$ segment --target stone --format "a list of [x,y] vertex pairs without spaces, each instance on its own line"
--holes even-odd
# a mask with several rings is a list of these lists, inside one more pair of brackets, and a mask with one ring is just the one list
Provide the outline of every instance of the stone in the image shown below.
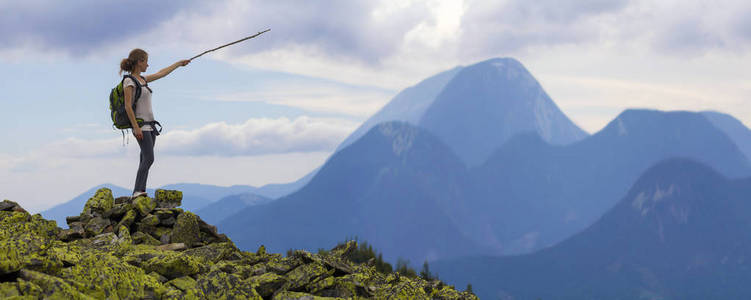
[[191,255],[211,262],[216,263],[224,259],[233,253],[240,251],[233,243],[229,242],[227,243],[215,243],[200,247],[190,249],[183,252],[187,255]]
[[132,203],[132,198],[129,196],[123,196],[115,198],[115,204],[121,204],[128,203]]
[[199,241],[199,232],[198,219],[196,215],[190,212],[184,212],[178,216],[174,227],[171,239],[172,243],[183,243],[190,246]]
[[109,210],[105,212],[104,216],[115,220],[120,220],[127,212],[133,208],[133,206],[129,203],[121,203],[119,204],[115,204],[112,209]]
[[157,189],[155,193],[155,197],[157,202],[157,207],[162,208],[175,208],[181,205],[182,195],[182,191]]
[[6,199],[1,202],[0,203],[0,211],[13,211],[14,208],[18,206],[18,204],[17,203]]
[[95,236],[92,241],[92,245],[95,246],[102,246],[107,245],[114,244],[118,241],[118,237],[113,233],[109,232],[111,233],[106,233]]
[[201,270],[199,261],[192,257],[181,253],[169,252],[164,252],[165,255],[152,258],[143,263],[143,269],[148,272],[156,272],[170,279],[197,274]]
[[152,198],[144,196],[140,196],[133,200],[133,205],[134,207],[141,217],[143,217],[151,213],[151,211],[155,209],[157,204],[155,200]]
[[[322,297],[300,292],[287,291],[283,291],[275,295],[271,300],[331,300],[342,299],[340,298]],[[427,299],[429,298],[424,298]]]
[[131,234],[131,237],[134,244],[141,244],[157,246],[161,245],[161,242],[150,235],[139,231],[136,232]]
[[184,295],[185,299],[206,299],[205,295],[201,289],[197,287],[197,281],[191,277],[187,276],[176,278],[167,282],[167,285],[171,286],[181,291]]
[[272,273],[264,273],[264,274],[248,278],[246,281],[249,285],[253,286],[261,297],[266,298],[270,297],[275,292],[281,288],[286,282],[285,278],[279,275]]
[[70,216],[66,217],[66,224],[68,224],[70,226],[71,223],[74,223],[80,221],[81,219],[80,215],[78,216]]
[[316,263],[312,263],[299,266],[285,275],[287,282],[284,287],[285,290],[297,290],[305,286],[312,281],[320,277],[324,277],[329,275],[327,269],[322,265]]
[[159,224],[165,226],[173,226],[176,222],[176,218],[172,217],[171,217],[164,219],[160,219]]
[[138,213],[134,210],[132,209],[126,212],[126,213],[117,225],[118,228],[122,226],[129,227],[133,224],[136,218],[137,214]]
[[251,285],[243,284],[244,282],[239,276],[223,272],[216,267],[209,272],[205,274],[200,274],[197,278],[197,285],[208,299],[252,299],[261,300],[263,299],[255,290]]
[[107,211],[111,209],[114,205],[114,199],[111,190],[108,188],[100,188],[86,203],[84,208],[81,214],[86,214],[103,215]]
[[20,271],[20,277],[29,282],[32,283],[39,288],[39,298],[52,299],[90,299],[92,298],[81,293],[62,279],[43,273],[25,269]]
[[92,219],[86,224],[84,228],[86,236],[95,236],[100,234],[104,232],[105,228],[110,225],[110,221],[101,217],[97,216]]
[[157,250],[168,251],[178,251],[187,249],[186,245],[183,243],[170,243],[172,244],[167,244],[161,245],[156,247]]
[[154,215],[150,214],[148,214],[141,219],[140,223],[145,225],[152,226],[157,226],[160,222],[158,218]]

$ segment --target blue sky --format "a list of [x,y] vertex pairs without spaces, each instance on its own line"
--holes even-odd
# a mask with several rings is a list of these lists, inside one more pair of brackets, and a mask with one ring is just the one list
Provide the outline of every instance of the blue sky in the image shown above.
[[401,90],[443,70],[493,57],[511,56],[523,62],[564,112],[583,129],[594,133],[624,109],[634,107],[670,110],[716,110],[732,114],[747,125],[751,124],[751,55],[751,5],[746,1],[533,1],[431,0],[325,1],[64,1],[32,0],[28,1],[0,1],[0,125],[0,198],[12,199],[34,212],[65,201],[95,185],[107,182],[130,188],[137,165],[138,148],[133,138],[124,146],[119,132],[110,128],[106,98],[110,88],[119,80],[118,63],[132,48],[141,47],[150,53],[150,74],[176,61],[268,28],[273,30],[253,40],[208,54],[153,84],[155,115],[167,128],[157,141],[157,158],[149,179],[150,188],[182,181],[221,185],[243,184],[256,185],[293,181],[323,163],[339,142]]

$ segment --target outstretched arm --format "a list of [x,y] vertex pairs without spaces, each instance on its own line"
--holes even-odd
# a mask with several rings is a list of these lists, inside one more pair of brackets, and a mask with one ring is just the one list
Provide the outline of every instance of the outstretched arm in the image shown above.
[[154,81],[166,76],[176,69],[177,68],[181,66],[186,66],[189,62],[190,64],[190,60],[180,60],[156,73],[149,75],[148,74],[145,78],[147,82],[149,82]]

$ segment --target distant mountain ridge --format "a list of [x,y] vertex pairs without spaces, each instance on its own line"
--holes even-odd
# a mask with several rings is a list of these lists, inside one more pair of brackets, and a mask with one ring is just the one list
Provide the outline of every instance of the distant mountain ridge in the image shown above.
[[292,248],[316,249],[330,242],[353,236],[377,245],[387,259],[394,261],[399,257],[409,259],[414,263],[459,254],[482,253],[483,248],[475,244],[455,223],[465,220],[466,216],[455,212],[466,211],[462,202],[467,170],[449,148],[426,131],[403,122],[387,122],[373,128],[359,140],[338,152],[323,166],[310,183],[297,192],[267,204],[250,207],[232,216],[219,225],[241,248],[251,248],[263,244],[281,250]]
[[649,168],[636,182],[625,197],[594,224],[582,232],[552,247],[533,254],[504,257],[477,257],[435,262],[431,265],[441,278],[458,285],[471,281],[479,298],[538,299],[743,299],[751,297],[751,288],[746,281],[751,275],[747,256],[751,251],[751,202],[748,197],[751,193],[751,178],[731,180],[705,165],[687,159],[669,159]]
[[[404,123],[382,123],[377,126],[408,128],[429,137],[420,141],[434,146],[423,146],[420,161],[430,156],[432,163],[445,169],[427,168],[411,169],[417,165],[381,157],[375,158],[372,144],[396,144],[407,135],[398,135],[395,141],[377,142],[375,138],[359,144],[365,136],[335,153],[301,190],[284,198],[283,204],[273,203],[248,208],[218,224],[242,247],[252,248],[264,243],[313,250],[354,234],[384,249],[393,258],[403,256],[417,263],[424,259],[436,259],[464,255],[462,250],[454,251],[442,244],[446,240],[467,245],[484,254],[523,254],[553,245],[591,225],[620,199],[642,172],[659,161],[673,157],[686,157],[708,164],[726,176],[737,177],[751,174],[751,166],[732,139],[701,114],[690,112],[667,112],[639,109],[626,110],[597,133],[566,144],[552,144],[539,134],[545,132],[536,120],[535,106],[523,104],[527,112],[517,114],[533,116],[526,126],[508,126],[515,134],[491,152],[482,164],[468,169],[449,143],[429,129]],[[410,215],[424,224],[436,222],[453,233],[437,242],[429,240],[407,252],[389,252],[399,232],[383,231],[374,235],[375,228],[394,226],[359,217],[365,199],[373,199],[371,203],[398,201],[406,195],[440,208],[420,217],[420,207],[408,206],[399,209],[399,214]],[[530,74],[511,59],[493,59],[460,69],[449,79],[451,73],[444,74],[439,83],[446,82],[441,93],[450,94],[462,89],[450,87],[470,84],[474,78],[493,80],[499,76],[527,84],[517,93],[534,95],[539,103],[553,103]],[[333,216],[353,220],[307,220],[290,202],[314,211],[325,208]],[[493,87],[486,87],[495,102],[530,102],[518,97],[504,98]],[[264,231],[260,220],[279,222],[285,225]],[[331,236],[307,236],[301,233],[314,229],[319,233],[331,232]],[[383,218],[400,218],[387,210],[381,210]],[[458,97],[445,96],[449,104],[456,105]],[[332,160],[345,149],[347,159]],[[282,206],[297,213],[289,216]],[[431,252],[425,250],[440,247],[444,250]],[[578,128],[568,121],[573,132]],[[496,128],[491,126],[485,131],[491,132]],[[446,119],[459,114],[455,114],[446,114]],[[495,105],[496,110],[507,112]],[[431,106],[439,105],[437,99]]]
[[483,164],[490,154],[515,135],[526,132],[536,132],[545,142],[556,145],[565,145],[585,138],[588,134],[575,125],[557,106],[547,94],[539,83],[520,62],[512,58],[494,58],[461,69],[436,97],[434,103],[426,110],[419,123],[420,126],[435,134],[454,150],[469,167]]
[[686,112],[665,112],[650,110],[626,110],[599,132],[581,141],[565,146],[555,146],[547,144],[534,134],[521,135],[514,138],[495,152],[485,164],[471,170],[474,194],[469,198],[479,203],[473,205],[476,214],[490,213],[491,225],[499,238],[505,244],[502,253],[507,254],[525,253],[553,244],[591,224],[618,201],[643,171],[659,161],[673,157],[687,157],[707,164],[717,169],[726,176],[739,177],[751,175],[751,166],[732,140],[698,113]]

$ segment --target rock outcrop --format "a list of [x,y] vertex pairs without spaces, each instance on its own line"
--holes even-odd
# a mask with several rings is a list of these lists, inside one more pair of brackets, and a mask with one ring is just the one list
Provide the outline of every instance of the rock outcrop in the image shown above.
[[352,240],[320,255],[298,250],[285,256],[267,253],[262,245],[255,253],[239,250],[230,239],[192,213],[179,208],[182,196],[179,191],[158,190],[155,198],[141,197],[132,200],[128,197],[114,198],[110,190],[103,187],[88,201],[80,215],[67,218],[70,229],[60,229],[54,221],[45,220],[39,214],[31,215],[14,202],[6,200],[0,203],[0,298],[37,299],[351,299],[477,299],[473,294],[459,291],[436,280],[430,281],[393,274],[378,273],[372,264],[355,264],[348,258],[357,248],[357,243]]

